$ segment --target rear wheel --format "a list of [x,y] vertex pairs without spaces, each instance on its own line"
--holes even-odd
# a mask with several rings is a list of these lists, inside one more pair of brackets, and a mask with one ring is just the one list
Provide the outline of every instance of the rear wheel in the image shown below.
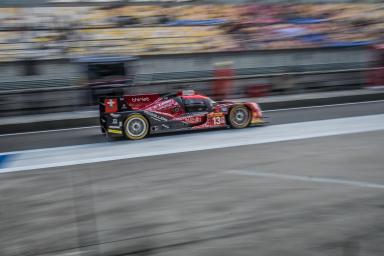
[[133,114],[129,116],[128,116],[126,120],[124,122],[124,134],[127,139],[133,140],[137,140],[142,139],[148,134],[149,128],[149,124],[147,120],[143,115],[139,114]]
[[248,127],[251,121],[251,114],[250,110],[247,107],[240,105],[233,107],[230,111],[228,119],[229,119],[229,123],[232,128],[234,128],[238,129]]

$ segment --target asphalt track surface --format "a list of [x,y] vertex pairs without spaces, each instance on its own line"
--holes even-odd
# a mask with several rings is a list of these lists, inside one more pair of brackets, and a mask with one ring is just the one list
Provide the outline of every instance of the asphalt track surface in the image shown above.
[[[0,135],[0,152],[6,152],[20,150],[54,147],[77,145],[106,142],[107,140],[102,136],[98,127],[89,127],[85,128],[66,129],[61,131],[53,131],[25,133],[17,133],[9,136],[5,135]],[[337,118],[369,115],[380,114],[384,113],[384,101],[359,104],[357,103],[336,105],[332,106],[324,106],[282,110],[276,110],[264,113],[271,125],[275,125],[308,121],[332,119]],[[175,136],[174,134],[160,135],[163,136]],[[176,136],[183,136],[181,133]]]
[[[136,255],[176,256],[291,255],[334,255],[339,256],[384,255],[384,130],[373,131],[216,149],[111,161],[0,174],[0,256],[59,255],[95,255],[99,256]],[[105,142],[95,127],[90,129],[5,136],[0,138],[2,152],[8,151]],[[267,113],[273,125],[339,118],[364,116],[384,113],[383,102],[339,106],[276,111]],[[163,140],[176,136],[182,140],[187,134],[163,135]],[[203,132],[215,136],[221,131]]]

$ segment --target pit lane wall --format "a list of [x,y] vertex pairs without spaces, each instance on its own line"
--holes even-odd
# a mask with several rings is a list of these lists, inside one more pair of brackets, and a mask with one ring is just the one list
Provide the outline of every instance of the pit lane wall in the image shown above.
[[[286,50],[271,50],[255,51],[233,52],[209,53],[180,54],[170,55],[144,56],[140,56],[137,62],[136,70],[137,74],[168,73],[212,70],[216,63],[231,61],[235,69],[274,67],[286,66],[288,68],[292,66],[309,65],[330,64],[367,63],[372,60],[370,48],[364,47],[346,47],[344,48],[321,48]],[[57,79],[61,78],[64,79],[80,77],[83,72],[78,65],[73,63],[70,59],[62,59],[60,60],[36,60],[33,74],[27,74],[26,69],[28,67],[26,63],[22,61],[5,63],[0,61],[0,91],[4,82],[10,82]]]
[[273,50],[255,51],[233,52],[194,54],[166,55],[162,56],[141,57],[139,61],[138,70],[138,74],[153,73],[181,72],[190,71],[211,70],[216,63],[231,61],[235,69],[274,67],[287,66],[285,67],[305,65],[357,63],[368,63],[371,59],[371,51],[365,47],[347,47],[345,48],[319,48],[307,49],[285,50]]
[[[346,89],[360,87],[366,82],[365,71],[338,72],[334,73],[315,71],[349,70],[362,69],[370,67],[371,51],[366,47],[354,47],[352,48],[332,48],[264,51],[236,52],[193,54],[184,54],[157,56],[142,56],[137,60],[134,68],[136,73],[135,88],[131,88],[131,92],[135,93],[150,92],[163,92],[183,88],[191,88],[210,94],[214,69],[216,63],[231,62],[238,78],[231,89],[229,97],[242,97],[247,96],[247,90],[257,85],[270,85],[267,91],[278,89],[280,83],[288,79],[278,74],[290,73],[295,75],[289,78],[293,92],[300,92],[307,89],[326,90],[337,87],[342,87]],[[0,115],[14,115],[23,114],[27,111],[37,109],[50,112],[65,110],[72,110],[89,103],[88,91],[80,86],[84,78],[84,71],[79,65],[67,59],[59,60],[35,60],[33,72],[25,72],[30,67],[23,61],[0,64]]]

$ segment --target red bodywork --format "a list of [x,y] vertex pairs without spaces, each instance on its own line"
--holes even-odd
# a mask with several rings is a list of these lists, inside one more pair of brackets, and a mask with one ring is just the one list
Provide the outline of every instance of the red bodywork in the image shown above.
[[116,131],[117,127],[116,124],[119,124],[119,129],[122,131],[121,125],[124,121],[126,117],[134,113],[138,113],[146,117],[149,121],[152,133],[193,129],[206,129],[213,128],[228,127],[228,115],[232,107],[242,105],[248,108],[252,116],[250,124],[252,125],[264,123],[261,110],[257,103],[251,102],[215,102],[208,97],[197,94],[185,94],[179,93],[166,95],[156,94],[128,95],[121,97],[110,97],[103,99],[103,103],[101,109],[101,120],[104,130],[109,130],[110,126]]

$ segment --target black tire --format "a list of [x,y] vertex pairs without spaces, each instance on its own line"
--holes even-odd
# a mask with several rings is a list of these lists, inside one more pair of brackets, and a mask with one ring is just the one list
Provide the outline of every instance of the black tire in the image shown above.
[[248,127],[251,121],[251,117],[252,118],[250,110],[246,107],[242,105],[237,105],[239,106],[234,106],[230,111],[228,116],[228,120],[231,127],[237,129],[245,128]]
[[123,128],[124,130],[124,134],[127,139],[134,140],[139,140],[145,138],[147,135],[150,127],[148,121],[143,115],[139,114],[133,114],[129,116],[128,116],[124,122]]

